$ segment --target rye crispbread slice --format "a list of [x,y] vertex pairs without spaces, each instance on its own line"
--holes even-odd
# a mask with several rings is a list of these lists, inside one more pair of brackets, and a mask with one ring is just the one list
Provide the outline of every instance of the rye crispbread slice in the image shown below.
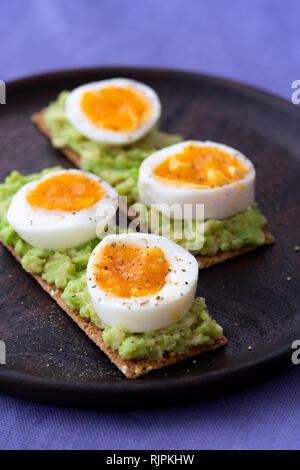
[[[45,109],[41,111],[33,114],[31,118],[33,123],[37,126],[37,127],[45,136],[51,140],[52,136],[50,131],[47,127],[45,121],[45,117],[46,109]],[[60,150],[74,165],[80,169],[81,167],[80,162],[81,158],[80,155],[68,147],[62,147]]]
[[[81,317],[78,311],[73,310],[66,304],[62,298],[62,290],[55,287],[55,285],[47,283],[39,274],[31,274],[40,285],[75,322],[86,334],[109,358],[124,375],[128,378],[137,378],[155,369],[159,369],[181,361],[187,358],[212,350],[216,349],[227,344],[227,339],[223,336],[211,345],[207,346],[198,346],[192,347],[186,354],[165,355],[162,359],[158,360],[143,359],[139,360],[127,360],[122,358],[117,351],[114,351],[104,343],[101,330],[89,320]],[[21,258],[15,251],[13,247],[7,245],[0,239],[1,244],[6,247],[19,262],[21,262]]]
[[[254,250],[260,247],[268,245],[273,244],[275,240],[273,235],[265,230],[265,240],[263,244],[258,246],[245,246],[238,249],[226,251],[227,252],[220,252],[215,255],[211,256],[207,256],[197,255],[196,258],[198,262],[199,268],[201,270],[243,254]],[[45,117],[46,109],[43,110],[32,115],[32,120],[39,130],[47,137],[51,140],[51,133],[47,127],[45,121]],[[80,155],[68,147],[64,147],[60,149],[62,152],[76,167],[81,168],[81,159]]]
[[265,236],[265,240],[262,245],[254,246],[246,246],[233,250],[226,251],[217,253],[216,255],[211,256],[207,256],[197,255],[196,257],[198,264],[200,270],[210,267],[214,265],[230,259],[251,251],[255,250],[258,248],[269,245],[274,243],[275,239],[273,235],[264,229]]

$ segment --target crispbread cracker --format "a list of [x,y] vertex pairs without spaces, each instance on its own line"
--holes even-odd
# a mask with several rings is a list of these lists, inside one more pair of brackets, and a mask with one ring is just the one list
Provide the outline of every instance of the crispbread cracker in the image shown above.
[[[114,351],[104,343],[101,330],[89,320],[81,317],[78,311],[75,311],[69,308],[62,298],[62,290],[57,288],[52,284],[47,283],[40,275],[36,274],[31,274],[41,286],[76,323],[86,334],[110,359],[127,378],[137,378],[155,369],[159,369],[166,366],[170,365],[196,355],[221,347],[227,343],[227,339],[223,336],[211,345],[207,346],[196,346],[192,348],[185,354],[165,355],[162,359],[158,360],[143,359],[139,360],[126,360],[121,357],[116,350]],[[7,245],[0,238],[0,241],[13,255],[21,263],[21,258],[12,247]]]
[[[49,129],[47,127],[45,121],[45,117],[46,109],[45,109],[41,111],[34,114],[33,114],[31,118],[33,122],[37,127],[44,135],[50,139],[51,139],[51,133]],[[77,167],[80,168],[80,156],[79,154],[68,147],[63,147],[59,150]]]
[[196,256],[197,262],[198,260],[198,265],[200,270],[214,265],[235,257],[254,250],[260,247],[268,245],[273,244],[275,240],[272,234],[264,230],[265,236],[265,240],[262,245],[254,246],[246,246],[233,250],[228,251],[220,252],[215,255],[211,256],[202,256],[200,255]]
[[[274,236],[265,230],[265,240],[263,244],[258,246],[245,246],[238,249],[228,251],[224,252],[220,252],[215,255],[211,256],[207,256],[197,255],[196,258],[198,262],[199,268],[201,270],[235,257],[254,250],[261,246],[265,246],[274,243]],[[32,120],[41,132],[51,140],[51,133],[47,127],[45,121],[45,115],[46,109],[36,113],[32,116]],[[80,168],[81,167],[80,162],[81,158],[79,154],[67,147],[64,147],[60,149],[65,156],[77,167]]]

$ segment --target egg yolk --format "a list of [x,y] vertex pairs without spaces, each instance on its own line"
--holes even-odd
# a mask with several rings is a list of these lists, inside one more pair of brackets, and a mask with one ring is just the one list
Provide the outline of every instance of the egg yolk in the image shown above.
[[243,178],[248,173],[248,169],[240,160],[225,152],[217,148],[205,147],[199,147],[194,145],[190,145],[185,147],[181,153],[166,158],[153,172],[154,177],[165,185],[179,187],[185,187],[202,189],[206,189],[229,184]]
[[102,248],[96,255],[94,266],[94,278],[97,285],[108,294],[115,297],[127,298],[153,295],[160,291],[166,282],[166,277],[169,270],[169,265],[160,247],[141,247],[119,243],[105,244]]
[[99,183],[92,179],[88,178],[84,175],[70,172],[54,175],[40,182],[31,190],[27,192],[26,198],[28,203],[35,208],[42,208],[48,210],[77,211],[91,207],[100,200],[101,200],[105,193],[105,191]]
[[81,108],[84,113],[91,123],[97,126],[111,131],[126,132],[131,132],[137,129],[148,120],[151,115],[152,109],[151,103],[147,97],[139,91],[126,87],[109,86],[96,91],[87,91],[83,93],[81,101]]

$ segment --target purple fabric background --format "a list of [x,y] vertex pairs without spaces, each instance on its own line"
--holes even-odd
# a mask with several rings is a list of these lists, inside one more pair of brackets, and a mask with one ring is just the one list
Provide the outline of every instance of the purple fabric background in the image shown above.
[[[34,73],[75,66],[115,64],[150,65],[188,69],[223,76],[250,83],[289,98],[291,93],[291,82],[300,78],[300,40],[299,25],[300,3],[296,0],[164,0],[98,0],[2,0],[0,4],[0,36],[2,44],[0,58],[0,79],[7,80]],[[62,409],[27,403],[0,395],[0,449],[287,449],[300,449],[300,409],[299,405],[300,369],[295,369],[260,385],[233,395],[180,408],[142,412],[100,412]]]

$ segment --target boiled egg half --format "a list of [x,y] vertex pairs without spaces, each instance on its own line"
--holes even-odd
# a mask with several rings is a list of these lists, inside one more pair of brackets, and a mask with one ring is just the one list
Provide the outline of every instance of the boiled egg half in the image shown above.
[[[168,216],[168,208],[175,203],[181,207],[179,214],[184,218],[195,218],[197,213],[197,204],[204,204],[204,219],[223,219],[235,214],[247,208],[254,202],[255,190],[255,170],[251,161],[238,151],[226,145],[209,141],[198,141],[187,141],[168,147],[154,153],[142,162],[139,172],[139,192],[141,201],[148,206],[155,204],[156,209]],[[185,210],[185,205],[189,205],[192,210]]]
[[66,101],[65,110],[67,118],[72,125],[82,134],[90,139],[112,145],[122,145],[129,144],[139,139],[149,132],[160,117],[161,111],[161,105],[158,96],[154,90],[145,84],[130,79],[122,78],[116,78],[105,80],[86,84],[74,89],[69,95]]
[[114,216],[118,206],[118,196],[115,190],[106,182],[97,176],[81,171],[72,169],[52,172],[41,179],[24,185],[14,196],[7,213],[7,220],[19,235],[23,239],[31,245],[37,247],[54,250],[59,250],[71,248],[96,238],[97,225],[101,222],[101,217],[107,217],[109,207],[109,218]]
[[198,265],[196,259],[190,253],[173,242],[163,237],[151,234],[130,233],[118,235],[107,235],[95,248],[89,260],[87,271],[87,286],[96,312],[99,317],[106,325],[113,326],[117,325],[131,332],[144,332],[162,328],[178,321],[187,314],[193,301],[197,285],[198,273]]

